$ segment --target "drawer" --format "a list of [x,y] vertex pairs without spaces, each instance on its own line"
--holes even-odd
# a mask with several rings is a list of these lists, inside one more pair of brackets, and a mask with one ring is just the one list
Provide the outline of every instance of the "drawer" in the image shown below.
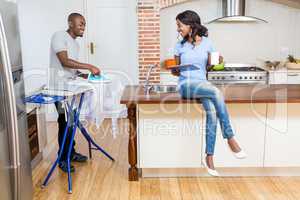
[[287,84],[288,80],[287,79],[287,72],[270,72],[269,75],[269,84]]
[[35,107],[35,109],[31,111],[31,112],[27,114],[27,120],[28,132],[27,132],[29,140],[29,144],[31,156],[31,159],[32,161],[39,152],[39,144],[38,133],[37,116],[37,110]]
[[31,159],[32,161],[39,152],[39,149],[38,136],[36,131],[34,134],[33,133],[29,139],[29,143],[31,156]]
[[300,73],[298,72],[288,72],[287,75],[287,83],[290,84],[300,84]]
[[32,124],[34,125],[28,126],[28,136],[31,137],[31,135],[35,133],[36,131],[37,133],[37,124]]
[[[35,109],[31,111],[31,112],[27,114],[27,118],[28,126],[29,133],[33,132],[31,131],[36,131],[37,123],[37,112],[36,107]],[[31,128],[33,129],[35,130],[31,130]]]
[[286,71],[282,71],[278,72],[279,71],[273,72],[269,72],[269,84],[300,84],[300,71],[298,70],[292,71],[294,70],[290,70]]

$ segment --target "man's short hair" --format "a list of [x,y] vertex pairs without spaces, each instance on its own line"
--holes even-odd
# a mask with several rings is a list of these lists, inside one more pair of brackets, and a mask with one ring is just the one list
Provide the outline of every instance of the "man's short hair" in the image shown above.
[[68,17],[68,22],[74,21],[72,20],[75,19],[77,17],[82,17],[83,19],[83,15],[82,15],[79,13],[71,13]]

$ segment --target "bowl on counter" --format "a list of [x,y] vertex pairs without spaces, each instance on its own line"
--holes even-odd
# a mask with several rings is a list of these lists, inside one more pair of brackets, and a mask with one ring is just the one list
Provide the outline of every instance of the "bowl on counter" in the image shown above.
[[287,69],[294,70],[300,70],[300,64],[289,62],[288,61],[285,65]]

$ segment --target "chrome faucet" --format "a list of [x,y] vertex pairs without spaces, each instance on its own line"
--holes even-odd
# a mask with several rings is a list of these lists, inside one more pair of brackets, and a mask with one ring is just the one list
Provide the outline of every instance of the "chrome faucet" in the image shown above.
[[152,87],[153,86],[149,84],[149,78],[150,80],[151,71],[158,65],[151,65],[148,70],[148,71],[145,82],[144,86],[144,90],[146,95],[149,95],[150,91],[150,90]]

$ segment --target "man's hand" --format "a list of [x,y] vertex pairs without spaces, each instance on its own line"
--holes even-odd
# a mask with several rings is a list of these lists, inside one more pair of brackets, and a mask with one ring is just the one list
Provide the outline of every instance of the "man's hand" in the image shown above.
[[88,74],[79,74],[78,76],[82,78],[87,79],[88,78]]
[[90,65],[89,70],[93,75],[99,75],[100,73],[100,69],[92,65]]
[[77,69],[81,69],[88,70],[94,75],[99,75],[100,73],[100,69],[95,66],[85,63],[81,63],[75,60],[68,58],[68,55],[67,51],[61,51],[56,54],[59,60],[62,65],[63,66],[68,68]]

